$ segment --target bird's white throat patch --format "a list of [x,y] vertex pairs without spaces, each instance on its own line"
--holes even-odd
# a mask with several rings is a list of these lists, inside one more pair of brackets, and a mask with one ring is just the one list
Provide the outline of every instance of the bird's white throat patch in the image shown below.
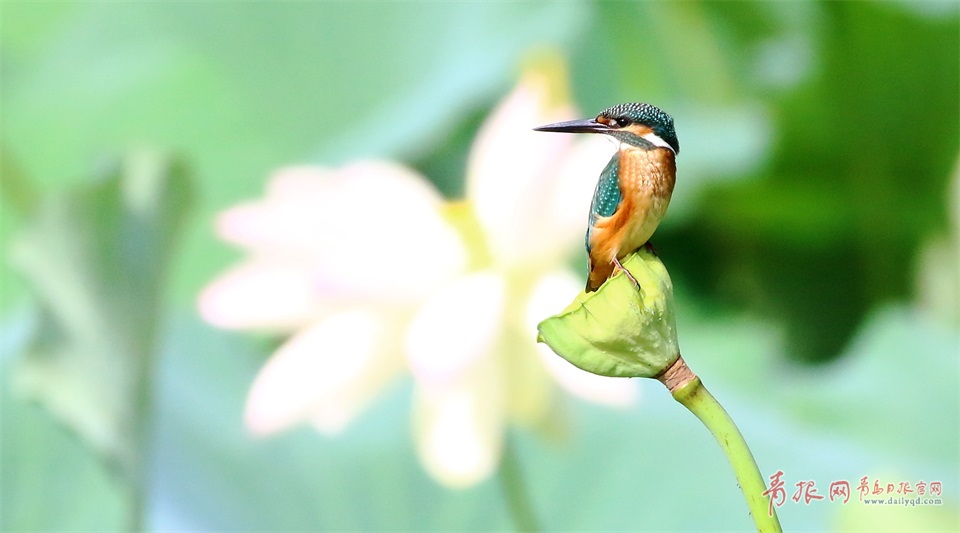
[[656,146],[666,148],[670,150],[675,153],[675,151],[673,147],[665,141],[658,135],[652,132],[650,132],[642,135],[641,137]]

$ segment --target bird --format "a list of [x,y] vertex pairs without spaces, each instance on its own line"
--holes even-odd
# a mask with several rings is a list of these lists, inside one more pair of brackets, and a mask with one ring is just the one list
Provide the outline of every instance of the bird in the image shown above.
[[561,122],[535,127],[535,131],[550,132],[606,134],[618,142],[618,149],[601,173],[591,203],[585,240],[589,271],[585,291],[594,292],[619,269],[639,288],[636,279],[621,265],[620,260],[647,243],[659,225],[668,208],[676,182],[676,158],[680,151],[673,118],[652,104],[631,102],[615,105],[602,111],[594,118]]

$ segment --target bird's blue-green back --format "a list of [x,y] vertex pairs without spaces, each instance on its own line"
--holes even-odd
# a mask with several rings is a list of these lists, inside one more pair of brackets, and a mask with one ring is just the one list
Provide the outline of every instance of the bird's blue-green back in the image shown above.
[[599,217],[607,217],[613,215],[622,198],[618,180],[619,162],[619,153],[615,153],[600,175],[591,205],[587,230],[585,238],[585,246],[588,254],[591,250],[590,241],[591,231]]

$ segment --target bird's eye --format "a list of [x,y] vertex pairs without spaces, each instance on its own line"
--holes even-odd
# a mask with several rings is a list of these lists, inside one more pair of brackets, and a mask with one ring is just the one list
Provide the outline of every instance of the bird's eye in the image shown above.
[[617,127],[625,127],[629,125],[630,123],[630,119],[626,117],[620,117],[616,119],[615,120]]

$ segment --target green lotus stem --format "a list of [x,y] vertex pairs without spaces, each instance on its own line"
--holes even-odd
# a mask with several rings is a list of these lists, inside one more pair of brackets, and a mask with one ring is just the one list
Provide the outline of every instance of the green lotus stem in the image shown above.
[[519,460],[508,429],[508,433],[505,438],[498,476],[510,516],[517,531],[524,532],[538,532],[539,528],[520,468]]
[[135,403],[128,422],[133,432],[131,455],[126,465],[125,477],[128,502],[126,525],[130,533],[147,531],[149,494],[149,463],[153,401],[153,371],[155,354],[151,354],[138,368],[134,394]]
[[766,491],[765,484],[756,462],[745,440],[732,419],[719,403],[704,386],[699,378],[689,369],[681,357],[658,378],[670,391],[673,397],[693,413],[710,431],[716,439],[730,462],[759,533],[781,533],[782,529],[774,507],[770,507],[768,497],[762,494]]
[[778,519],[765,494],[765,484],[751,452],[734,422],[680,357],[676,323],[676,307],[673,297],[672,282],[665,267],[653,251],[643,247],[623,260],[622,265],[633,277],[615,274],[593,293],[581,292],[570,305],[558,314],[544,320],[538,326],[539,340],[547,344],[554,352],[581,369],[603,376],[656,378],[663,383],[675,398],[701,420],[716,438],[731,464],[759,533],[778,533],[782,531]]

